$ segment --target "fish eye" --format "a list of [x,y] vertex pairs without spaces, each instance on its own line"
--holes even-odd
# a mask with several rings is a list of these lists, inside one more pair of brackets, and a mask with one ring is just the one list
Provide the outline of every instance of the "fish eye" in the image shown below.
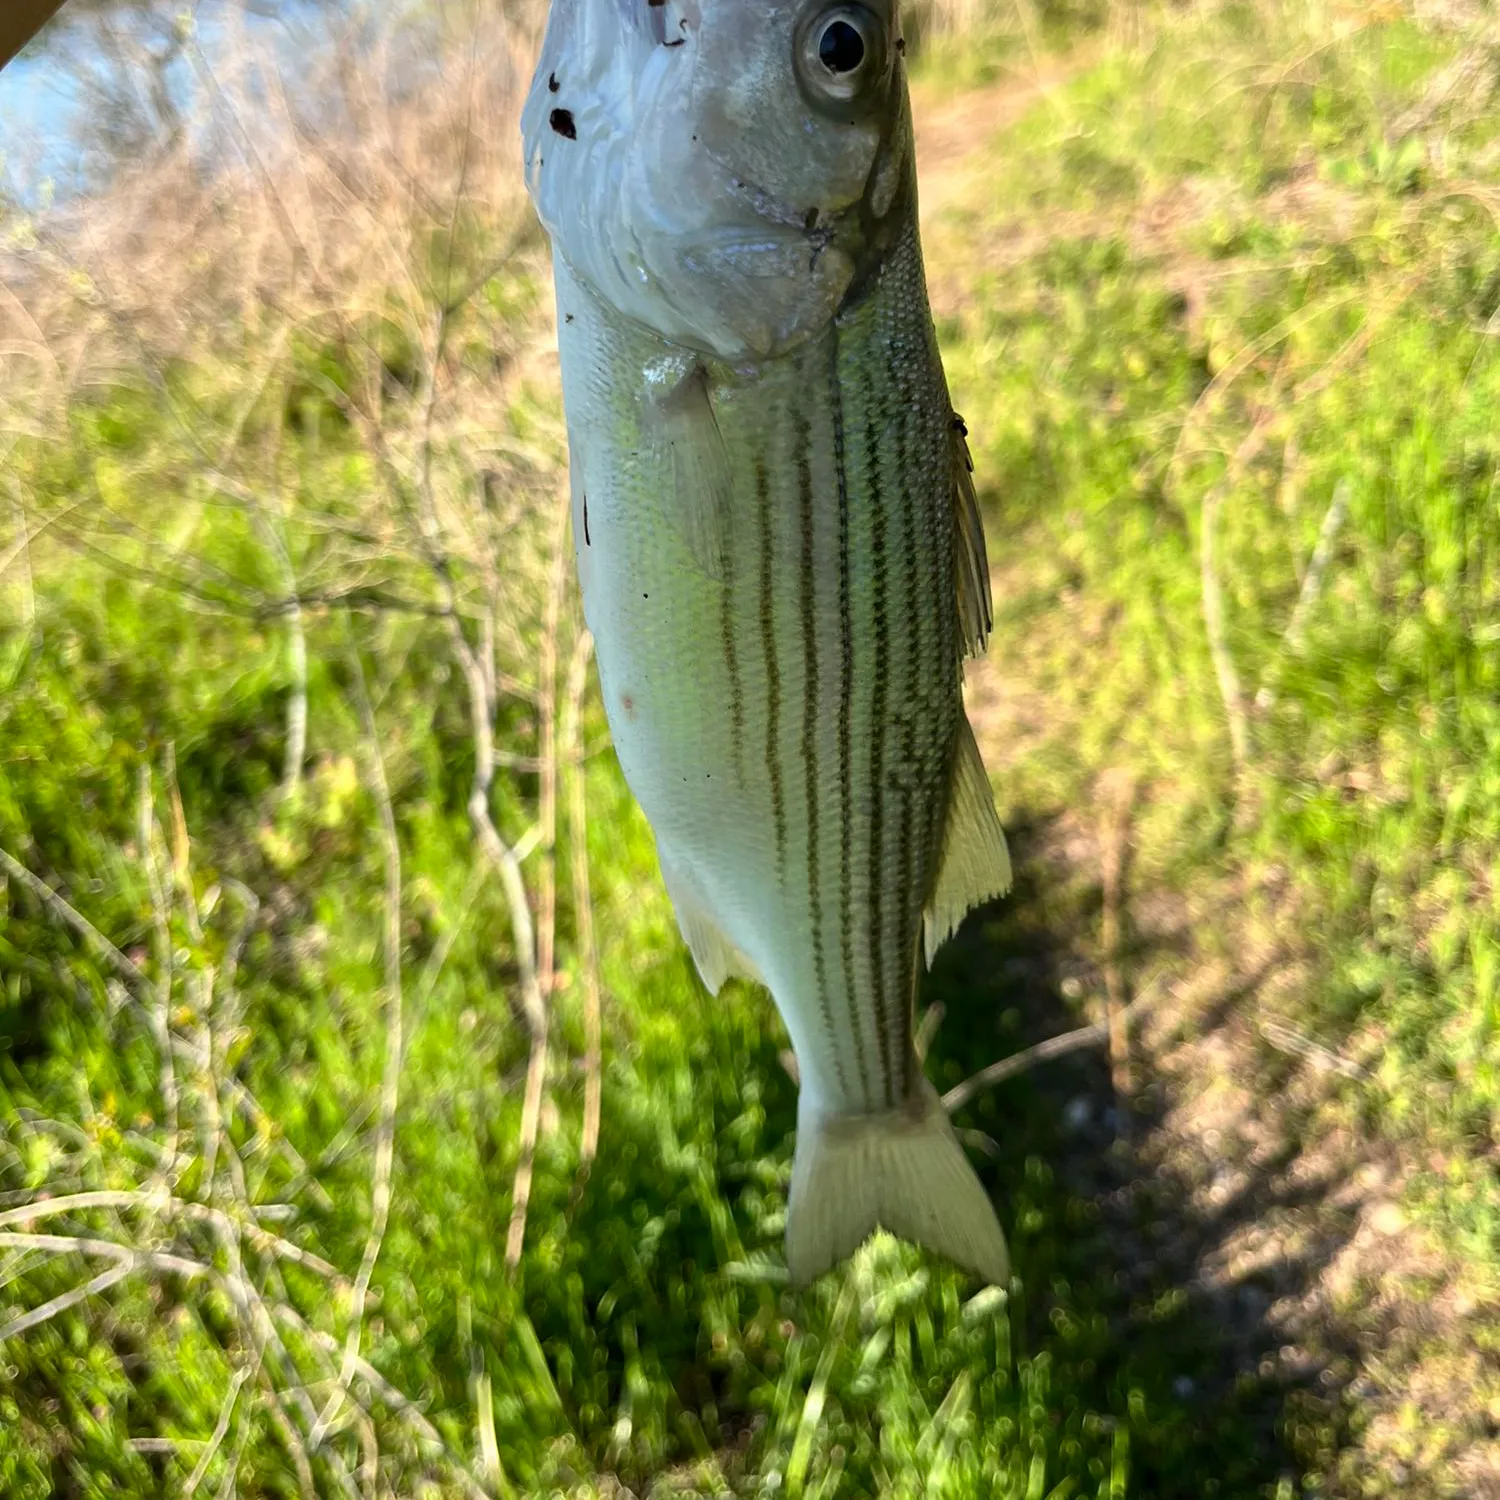
[[876,15],[860,4],[844,4],[816,9],[798,28],[796,55],[797,73],[804,91],[815,106],[847,106],[863,99],[885,79],[887,50],[884,26]]
[[851,23],[839,16],[827,24],[819,39],[819,59],[832,75],[840,75],[854,72],[864,63],[866,52],[863,36]]

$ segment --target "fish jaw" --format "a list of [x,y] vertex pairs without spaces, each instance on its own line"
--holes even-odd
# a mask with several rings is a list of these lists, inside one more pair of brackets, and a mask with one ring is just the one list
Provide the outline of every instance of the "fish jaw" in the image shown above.
[[889,35],[891,64],[868,99],[835,119],[807,102],[796,70],[798,37],[839,7],[828,0],[722,0],[701,8],[692,0],[555,0],[522,122],[528,188],[555,249],[610,307],[671,343],[730,361],[771,359],[826,329],[872,254],[871,229],[891,210],[891,186],[909,163],[910,146],[892,0],[873,0],[858,8]]

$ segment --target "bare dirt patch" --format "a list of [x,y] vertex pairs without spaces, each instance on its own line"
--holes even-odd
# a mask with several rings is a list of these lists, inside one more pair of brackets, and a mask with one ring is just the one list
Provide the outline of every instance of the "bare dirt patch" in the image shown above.
[[912,89],[912,105],[916,123],[917,164],[923,216],[933,215],[957,202],[965,201],[976,174],[984,170],[988,156],[983,149],[995,133],[1017,122],[1027,111],[1078,73],[1085,62],[1077,56],[1066,61],[1054,60],[981,89],[956,94],[920,84]]
[[[1139,875],[1127,853],[1119,895],[1121,936],[1116,953],[1103,951],[1100,924],[1058,933],[1061,968],[1103,1009],[1106,969],[1118,965],[1130,999],[1147,999],[1131,1038],[1132,1096],[1095,1102],[1089,1112],[1114,1128],[1077,1137],[1078,1171],[1094,1177],[1107,1154],[1115,1177],[1097,1184],[1137,1306],[1184,1295],[1217,1349],[1215,1372],[1181,1377],[1176,1395],[1211,1421],[1235,1403],[1236,1421],[1258,1420],[1298,1462],[1339,1495],[1500,1496],[1500,1299],[1473,1283],[1461,1260],[1413,1221],[1402,1201],[1411,1165],[1387,1144],[1359,1133],[1349,1098],[1373,1057],[1335,1051],[1298,1030],[1298,996],[1317,957],[1317,934],[1301,926],[1293,893],[1279,889],[1277,872],[1205,870],[1190,894]],[[1045,698],[1027,682],[1025,662],[995,657],[971,666],[967,700],[982,752],[997,784],[1060,730]],[[1102,910],[1109,792],[1102,787],[1093,807],[1066,810],[1047,821],[1045,837],[1022,851],[1024,885],[1034,889],[1085,887],[1082,910]],[[1335,1447],[1302,1450],[1297,1433],[1312,1430],[1311,1417],[1340,1434]],[[1140,787],[1140,805],[1181,795],[1168,784]],[[1095,1077],[1111,1093],[1102,1063]]]

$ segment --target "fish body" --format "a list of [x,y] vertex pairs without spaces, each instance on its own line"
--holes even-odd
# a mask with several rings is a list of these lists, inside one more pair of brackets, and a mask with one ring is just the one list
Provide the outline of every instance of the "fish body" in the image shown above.
[[770,988],[799,1059],[798,1143],[786,1229],[789,1271],[804,1283],[850,1252],[877,1224],[938,1250],[995,1282],[1009,1279],[1003,1233],[915,1056],[911,1023],[919,967],[971,906],[1009,887],[1006,847],[961,698],[961,659],[985,642],[989,583],[961,425],[952,412],[928,308],[918,237],[911,129],[891,9],[767,0],[652,6],[645,0],[556,0],[524,121],[530,190],[552,239],[579,578],[621,769],[650,822],[679,924],[711,992],[738,974]]

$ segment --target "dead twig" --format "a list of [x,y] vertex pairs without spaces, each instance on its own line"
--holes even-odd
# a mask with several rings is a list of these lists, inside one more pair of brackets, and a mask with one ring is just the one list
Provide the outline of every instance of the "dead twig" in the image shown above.
[[80,508],[85,503],[81,500],[75,500],[31,526],[17,495],[14,502],[18,520],[18,533],[16,541],[6,550],[0,553],[0,574],[4,574],[19,557],[25,566],[28,601],[26,613],[28,622],[34,612],[34,605],[29,598],[31,585],[29,551],[31,543],[64,518]]
[[923,1061],[945,1015],[945,1007],[941,1001],[936,1001],[927,1007],[921,1017],[913,1039],[914,1047],[919,1062]]
[[317,1491],[306,1447],[285,1409],[284,1399],[267,1372],[262,1365],[259,1376],[260,1383],[265,1396],[265,1407],[288,1455],[294,1467],[302,1500],[318,1500]]
[[[1246,344],[1219,369],[1199,395],[1185,417],[1168,461],[1166,473],[1169,483],[1178,480],[1189,451],[1188,442],[1204,419],[1215,411],[1234,383],[1262,357],[1311,322],[1349,303],[1359,294],[1353,290],[1346,290],[1299,310]],[[1360,335],[1349,342],[1353,348]],[[1336,363],[1343,356],[1342,352],[1334,357]]]
[[333,1264],[251,1221],[235,1221],[222,1209],[169,1195],[163,1190],[104,1189],[87,1191],[31,1201],[0,1212],[0,1228],[30,1224],[59,1215],[106,1209],[134,1209],[163,1216],[189,1218],[247,1238],[256,1250],[297,1263],[340,1286],[349,1284]]
[[258,1363],[254,1366],[243,1366],[234,1373],[224,1396],[214,1428],[186,1481],[182,1492],[183,1500],[190,1500],[205,1476],[227,1433],[235,1412],[240,1391],[248,1379],[258,1373]]
[[[1347,515],[1351,485],[1346,477],[1338,481],[1320,527],[1319,536],[1304,574],[1297,601],[1283,636],[1283,648],[1294,657],[1304,653],[1307,621],[1321,593],[1325,573],[1330,562],[1335,541]],[[1269,684],[1257,695],[1257,706],[1268,707],[1274,700],[1274,686]]]
[[174,961],[167,897],[156,852],[157,828],[149,767],[142,763],[138,773],[138,831],[140,858],[150,891],[158,973],[146,1014],[158,1052],[159,1086],[169,1131],[164,1155],[169,1163],[176,1159],[180,1128],[180,1100],[171,1040],[170,1020]]
[[404,1021],[401,964],[401,861],[399,841],[385,768],[363,671],[357,648],[353,649],[355,694],[362,720],[372,788],[380,817],[386,880],[383,938],[385,994],[384,1020],[385,1044],[372,1188],[372,1220],[352,1290],[350,1317],[339,1375],[340,1390],[330,1396],[309,1434],[309,1443],[316,1451],[338,1414],[353,1373],[362,1340],[365,1308],[371,1281],[389,1219],[397,1110],[404,1043]]
[[585,1093],[579,1168],[580,1180],[587,1177],[597,1151],[601,1109],[601,988],[593,922],[588,844],[586,769],[581,754],[581,714],[593,637],[584,628],[575,641],[568,674],[561,750],[569,771],[568,814],[572,889],[576,932],[584,991],[585,1057]]
[[[1123,1019],[1128,1008],[1127,989],[1119,961],[1123,942],[1123,888],[1132,812],[1139,784],[1129,772],[1115,775],[1115,790],[1101,835],[1101,864],[1103,903],[1101,942],[1106,994],[1106,1015],[1112,1084],[1118,1099],[1127,1107],[1134,1091],[1128,1033]],[[1128,1119],[1128,1110],[1122,1110],[1122,1118]]]
[[53,916],[71,928],[129,985],[142,994],[149,990],[149,979],[141,969],[60,895],[5,850],[0,847],[0,869],[21,884],[34,895]]
[[1250,464],[1265,445],[1270,425],[1270,410],[1265,411],[1237,448],[1222,479],[1203,496],[1200,529],[1200,577],[1202,613],[1210,654],[1226,716],[1237,783],[1242,781],[1249,766],[1250,746],[1248,719],[1241,682],[1228,641],[1217,554],[1219,510],[1226,495],[1234,489]]
[[1261,1021],[1257,1028],[1263,1039],[1278,1051],[1307,1058],[1319,1072],[1335,1072],[1347,1078],[1358,1081],[1368,1078],[1368,1069],[1356,1061],[1314,1040],[1298,1030],[1284,1023],[1268,1018]]
[[142,1250],[99,1238],[0,1230],[0,1248],[71,1254],[95,1255],[111,1259],[131,1270],[152,1269],[193,1280],[215,1274],[213,1268],[200,1262],[166,1252]]
[[539,757],[542,763],[538,819],[543,857],[539,884],[536,980],[531,994],[535,1004],[524,1012],[531,1035],[518,1154],[506,1248],[506,1267],[513,1272],[521,1260],[547,1065],[549,1019],[548,1004],[554,980],[555,944],[555,867],[557,756],[555,705],[556,701],[557,637],[562,598],[567,578],[567,533],[568,507],[560,504],[554,538],[552,572],[541,638],[538,687]]
[[85,1283],[58,1295],[0,1325],[0,1344],[45,1322],[92,1296],[106,1290],[128,1276],[135,1267],[131,1264],[121,1263],[102,1271]]
[[1282,639],[1283,654],[1273,663],[1266,680],[1257,692],[1255,703],[1257,710],[1263,712],[1274,706],[1286,654],[1301,657],[1305,649],[1305,636],[1307,621],[1321,593],[1324,577],[1337,536],[1348,512],[1349,480],[1340,479],[1323,520],[1313,554],[1303,574],[1298,599]]
[[[409,1399],[364,1358],[356,1356],[352,1362],[353,1377],[363,1382],[426,1442],[443,1455],[469,1494],[476,1500],[490,1500],[490,1494],[470,1470],[465,1462],[452,1452],[442,1435],[416,1404]],[[338,1346],[331,1335],[311,1327],[290,1304],[278,1303],[271,1308],[277,1316],[290,1323],[314,1345],[334,1353]]]
[[[1037,1065],[1074,1052],[1110,1043],[1110,1022],[1106,1020],[1040,1042],[1010,1057],[999,1060],[955,1086],[942,1095],[941,1103],[950,1115],[970,1102],[981,1092],[1026,1072]],[[1120,1013],[1119,1021],[1123,1026],[1147,1006],[1152,997],[1143,994]]]

